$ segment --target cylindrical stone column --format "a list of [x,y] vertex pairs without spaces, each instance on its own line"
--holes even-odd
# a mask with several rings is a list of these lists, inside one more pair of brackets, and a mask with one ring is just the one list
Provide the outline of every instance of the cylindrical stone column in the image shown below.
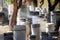
[[40,24],[40,20],[38,16],[32,16],[32,24]]
[[24,25],[15,25],[13,35],[13,39],[16,40],[26,40],[26,26]]
[[0,40],[4,40],[4,34],[0,34]]
[[40,40],[40,24],[32,24],[31,28],[32,34],[32,35],[36,35],[36,39],[37,40],[37,39]]
[[32,24],[31,27],[32,35],[36,35],[40,30],[40,24]]
[[31,35],[30,38],[30,40],[36,40],[36,35]]
[[27,18],[27,20],[26,21],[29,27],[29,32],[31,35],[31,30],[32,18]]

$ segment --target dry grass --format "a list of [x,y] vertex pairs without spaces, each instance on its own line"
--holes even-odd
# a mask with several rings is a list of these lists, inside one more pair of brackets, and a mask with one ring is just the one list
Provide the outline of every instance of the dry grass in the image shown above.
[[7,33],[9,30],[9,26],[7,25],[3,26],[2,27],[0,30],[0,34]]

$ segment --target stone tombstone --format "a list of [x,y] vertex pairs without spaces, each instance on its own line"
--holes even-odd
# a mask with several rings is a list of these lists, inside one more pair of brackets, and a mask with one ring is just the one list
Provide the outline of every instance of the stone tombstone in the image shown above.
[[0,34],[0,40],[4,40],[4,34]]
[[9,19],[8,18],[8,9],[7,8],[3,8],[2,12],[4,13],[5,18]]
[[13,32],[7,32],[9,33],[4,33],[4,40],[13,40]]
[[37,35],[40,31],[40,24],[32,24],[31,27],[32,35]]
[[22,5],[21,7],[20,14],[20,19],[26,19],[28,15],[29,11],[27,6],[26,5]]
[[31,35],[30,38],[30,40],[36,40],[36,35]]
[[47,23],[46,26],[46,32],[54,32],[55,28],[54,24],[52,23]]
[[53,22],[56,26],[56,17],[54,13],[52,12],[51,12],[50,16],[51,20],[50,18],[52,24]]
[[39,17],[35,16],[32,16],[32,24],[40,24],[40,20]]
[[15,40],[26,40],[26,26],[24,25],[15,25],[14,27],[13,38]]
[[1,21],[0,25],[3,24],[4,20],[4,13],[2,12],[0,12],[0,23]]
[[35,16],[39,16],[39,12],[37,11],[30,11],[30,15]]
[[31,30],[32,18],[27,18],[26,21],[27,24],[29,29],[29,34],[31,34]]
[[26,19],[20,19],[21,21],[26,22]]

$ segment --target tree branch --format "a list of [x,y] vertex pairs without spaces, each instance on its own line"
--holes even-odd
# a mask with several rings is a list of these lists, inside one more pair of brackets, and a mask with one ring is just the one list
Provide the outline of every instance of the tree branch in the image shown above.
[[51,0],[48,0],[49,10],[52,11],[54,10],[56,6],[60,1],[60,0],[55,0],[54,4],[52,5],[50,1]]

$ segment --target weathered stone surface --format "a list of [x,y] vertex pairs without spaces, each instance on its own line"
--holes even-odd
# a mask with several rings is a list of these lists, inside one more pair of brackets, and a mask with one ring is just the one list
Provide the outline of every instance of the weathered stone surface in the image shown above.
[[4,40],[4,34],[0,34],[0,40]]
[[30,40],[36,40],[36,35],[31,35],[30,38]]
[[26,26],[22,25],[16,25],[14,28],[14,33],[13,34],[14,40],[25,40],[26,38]]
[[40,20],[39,17],[35,16],[32,16],[32,24],[40,24]]
[[39,12],[37,11],[30,11],[30,15],[35,16],[39,16]]
[[26,19],[28,15],[29,11],[26,5],[22,5],[21,7],[20,14],[20,19]]
[[13,32],[8,32],[10,33],[4,33],[4,40],[13,40]]
[[37,35],[40,31],[40,24],[32,24],[31,28],[32,34],[33,35]]

